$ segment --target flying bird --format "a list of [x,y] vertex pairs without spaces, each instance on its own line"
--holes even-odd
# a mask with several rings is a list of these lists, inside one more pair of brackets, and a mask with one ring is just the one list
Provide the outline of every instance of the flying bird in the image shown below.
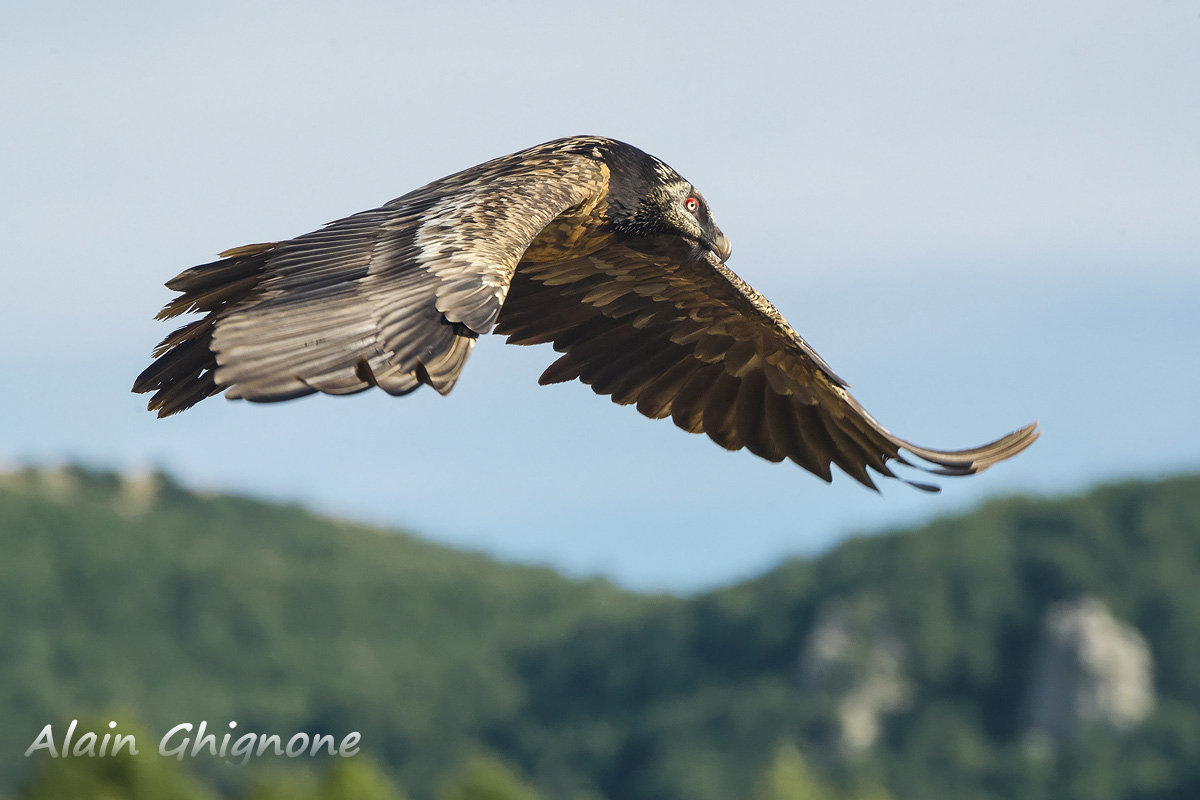
[[220,253],[220,260],[188,269],[165,284],[180,294],[157,315],[160,320],[196,311],[204,315],[170,334],[154,350],[155,361],[137,378],[132,391],[152,394],[147,407],[165,418],[217,393],[257,402],[281,401],[313,393],[348,394],[376,387],[400,396],[427,384],[443,395],[452,390],[479,336],[493,330],[514,344],[550,343],[561,354],[539,379],[542,385],[576,379],[653,419],[669,417],[683,430],[705,434],[727,450],[745,449],[774,463],[788,459],[829,482],[832,463],[867,487],[876,488],[870,471],[934,492],[938,488],[895,473],[891,461],[947,476],[971,475],[1024,450],[1039,436],[1035,423],[978,448],[945,452],[912,444],[889,433],[847,391],[848,386],[763,297],[725,266],[732,250],[700,192],[665,163],[633,146],[606,138],[582,136],[558,139],[448,176],[383,205],[287,241],[248,245]]

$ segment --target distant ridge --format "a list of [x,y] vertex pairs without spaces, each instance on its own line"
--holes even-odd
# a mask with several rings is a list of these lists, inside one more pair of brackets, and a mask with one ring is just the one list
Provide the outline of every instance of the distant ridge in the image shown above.
[[[69,466],[19,469],[0,475],[0,653],[0,753],[22,753],[42,726],[93,711],[127,709],[153,732],[183,721],[237,722],[241,730],[361,730],[363,749],[392,770],[416,800],[434,796],[442,776],[476,751],[496,752],[527,774],[548,798],[727,800],[746,797],[780,743],[794,742],[814,768],[848,793],[866,776],[884,783],[894,798],[1182,798],[1200,793],[1200,475],[1105,486],[1074,498],[1000,500],[913,531],[855,539],[814,560],[793,560],[747,583],[685,599],[632,594],[599,580],[569,580],[547,569],[506,564],[397,533],[321,517],[299,507],[224,495],[199,495],[161,474],[138,476]],[[1088,597],[1143,639],[1152,656],[1154,703],[1121,731],[1097,724],[1070,738],[1034,737],[1026,704],[1047,611],[1057,603]],[[883,668],[894,699],[854,706],[873,715],[875,728],[860,728],[852,752],[843,736],[846,697],[863,697]],[[0,760],[0,795],[14,791],[27,765],[23,758]],[[830,631],[859,647],[814,657],[817,631]],[[239,779],[217,763],[196,761],[194,769],[222,786]]]

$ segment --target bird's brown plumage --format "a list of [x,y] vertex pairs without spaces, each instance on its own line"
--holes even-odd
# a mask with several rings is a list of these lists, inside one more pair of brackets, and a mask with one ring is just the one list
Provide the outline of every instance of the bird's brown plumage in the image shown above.
[[136,380],[134,392],[154,392],[148,407],[166,417],[218,392],[257,401],[283,400],[317,391],[342,395],[375,386],[402,395],[426,383],[445,394],[453,387],[478,336],[493,328],[516,344],[552,343],[562,355],[543,374],[541,383],[579,379],[601,394],[694,433],[704,432],[725,449],[746,449],[771,461],[791,460],[828,481],[831,463],[872,488],[871,471],[927,489],[937,488],[898,477],[888,462],[901,462],[943,475],[969,475],[1024,450],[1038,435],[1034,424],[971,451],[941,451],[915,446],[888,433],[846,390],[846,385],[766,300],[727,268],[712,250],[729,247],[703,206],[692,218],[676,213],[672,198],[700,196],[662,162],[618,141],[577,136],[544,144],[437,181],[374,210],[357,214],[295,239],[225,251],[222,260],[187,270],[167,284],[182,294],[163,309],[160,318],[198,310],[206,315],[171,334],[155,350],[156,361]]

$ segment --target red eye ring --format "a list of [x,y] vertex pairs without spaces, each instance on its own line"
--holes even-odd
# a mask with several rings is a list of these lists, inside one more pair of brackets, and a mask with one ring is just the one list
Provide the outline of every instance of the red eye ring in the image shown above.
[[694,197],[688,197],[684,202],[684,208],[688,211],[693,213],[697,211],[699,207],[699,202],[697,198],[693,196]]

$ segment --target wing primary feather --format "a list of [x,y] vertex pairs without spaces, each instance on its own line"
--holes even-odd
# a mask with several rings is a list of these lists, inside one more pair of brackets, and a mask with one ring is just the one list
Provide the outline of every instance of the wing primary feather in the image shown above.
[[578,341],[570,348],[570,352],[583,363],[590,364],[594,361],[593,372],[606,363],[625,356],[633,343],[644,343],[648,340],[653,341],[657,338],[647,334],[642,330],[625,325],[618,320],[602,317],[606,324],[600,332],[584,341]]
[[916,446],[907,441],[895,439],[898,446],[924,460],[939,466],[933,469],[925,468],[928,473],[950,476],[960,476],[978,473],[997,463],[1008,459],[1023,451],[1039,438],[1038,423],[1035,422],[985,445],[963,450],[945,451]]
[[766,416],[768,428],[788,458],[801,467],[828,482],[832,480],[828,461],[822,462],[816,457],[799,432],[797,415],[795,409],[796,399],[769,391],[766,395]]
[[709,393],[703,410],[703,423],[705,431],[711,439],[727,450],[736,450],[744,446],[737,429],[735,416],[737,396],[741,381],[722,370]]
[[708,396],[722,370],[720,364],[707,364],[699,367],[681,387],[672,403],[672,420],[678,427],[691,433],[704,433],[704,411]]
[[190,339],[200,338],[211,332],[213,321],[207,317],[188,324],[176,330],[163,339],[154,349],[152,356],[157,358],[172,349]]
[[881,460],[878,456],[874,456],[846,434],[823,406],[815,406],[822,429],[833,445],[831,455],[833,460],[841,469],[860,483],[875,491],[879,490],[866,469],[866,464]]
[[767,387],[766,379],[761,369],[750,372],[742,377],[736,401],[735,416],[739,436],[747,448],[756,455],[772,462],[777,463],[783,460],[785,456],[779,444],[771,434],[766,418],[766,394],[774,394]]
[[636,406],[639,413],[653,419],[660,419],[670,415],[672,401],[682,386],[701,365],[689,359],[684,359],[655,379],[639,393]]
[[566,353],[555,360],[541,375],[538,380],[539,385],[544,386],[571,381],[579,377],[579,371],[581,366],[576,360],[571,353]]
[[680,348],[664,347],[660,336],[642,336],[633,341],[624,351],[606,362],[598,363],[586,380],[596,393],[604,395],[612,395],[618,387],[624,386],[632,373],[632,380],[637,380],[639,374],[658,374],[687,355]]
[[826,432],[816,406],[808,405],[793,399],[792,405],[795,416],[795,432],[820,465],[819,475],[828,482],[832,480],[830,464],[835,463],[834,452],[836,447]]
[[642,362],[613,382],[611,386],[611,400],[621,405],[628,405],[639,401],[642,393],[659,377],[681,366],[688,367],[700,366],[686,355],[674,350],[665,349]]

